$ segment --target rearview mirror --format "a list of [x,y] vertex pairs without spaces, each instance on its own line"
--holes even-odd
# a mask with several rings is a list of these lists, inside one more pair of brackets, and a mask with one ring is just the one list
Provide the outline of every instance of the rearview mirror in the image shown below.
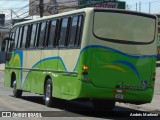
[[0,64],[7,62],[6,61],[6,52],[2,51],[0,51]]
[[[14,46],[14,42],[12,38],[6,37],[8,38],[3,39],[0,53],[0,64],[5,63],[5,62],[10,60],[12,52],[11,51],[13,50]],[[10,45],[10,47],[7,46]]]
[[5,50],[6,45],[6,41],[3,40],[2,42],[1,51],[4,52]]

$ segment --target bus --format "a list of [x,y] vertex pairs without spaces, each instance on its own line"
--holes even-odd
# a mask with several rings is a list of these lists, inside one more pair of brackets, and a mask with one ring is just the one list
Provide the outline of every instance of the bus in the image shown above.
[[22,22],[14,25],[10,32],[9,37],[4,39],[2,51],[6,53],[5,66],[5,75],[4,86],[13,88],[13,96],[17,97],[21,97],[23,91],[39,94],[44,96],[44,104],[47,106],[54,106],[57,100],[57,99],[72,100],[88,100],[92,102],[96,110],[111,110],[115,107],[115,102],[120,102],[138,104],[150,103],[152,99],[154,92],[155,75],[157,52],[157,18],[153,15],[131,11],[111,9],[85,8],[77,10],[58,14],[33,20]]

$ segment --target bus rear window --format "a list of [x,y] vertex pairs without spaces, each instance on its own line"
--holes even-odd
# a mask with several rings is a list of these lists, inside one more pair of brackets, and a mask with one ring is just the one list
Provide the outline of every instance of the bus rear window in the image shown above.
[[106,40],[113,40],[113,42],[119,40],[138,43],[139,42],[148,43],[154,40],[156,23],[156,19],[144,16],[137,15],[131,14],[120,13],[112,12],[95,12],[94,18],[94,22],[93,31],[94,35],[100,39]]

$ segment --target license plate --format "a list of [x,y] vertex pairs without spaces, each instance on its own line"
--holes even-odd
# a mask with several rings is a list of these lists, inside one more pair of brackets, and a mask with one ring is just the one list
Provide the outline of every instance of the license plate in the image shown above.
[[123,99],[123,94],[116,94],[115,97],[117,99]]

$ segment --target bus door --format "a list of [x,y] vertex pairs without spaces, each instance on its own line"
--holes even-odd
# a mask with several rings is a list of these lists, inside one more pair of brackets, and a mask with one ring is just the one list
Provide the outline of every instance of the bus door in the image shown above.
[[32,92],[36,92],[37,94],[39,86],[38,88],[39,81],[41,77],[41,51],[42,53],[40,46],[41,48],[41,40],[43,39],[40,39],[40,33],[41,23],[36,23],[29,26],[30,31],[28,41],[27,60],[26,58],[26,67],[28,71],[27,74],[25,82],[26,81],[27,90],[28,89]]
[[25,25],[21,27],[23,28],[22,29],[21,36],[22,36],[20,46],[19,44],[20,50],[15,52],[15,56],[16,54],[20,54],[19,55],[21,62],[21,66],[20,66],[22,69],[20,74],[21,78],[20,77],[21,81],[21,89],[28,91],[30,90],[30,86],[28,82],[28,80],[26,80],[26,76],[28,75],[28,71],[27,68],[28,68],[26,64],[28,58],[27,57],[27,51],[26,46],[27,48],[27,42],[29,30],[29,25]]

